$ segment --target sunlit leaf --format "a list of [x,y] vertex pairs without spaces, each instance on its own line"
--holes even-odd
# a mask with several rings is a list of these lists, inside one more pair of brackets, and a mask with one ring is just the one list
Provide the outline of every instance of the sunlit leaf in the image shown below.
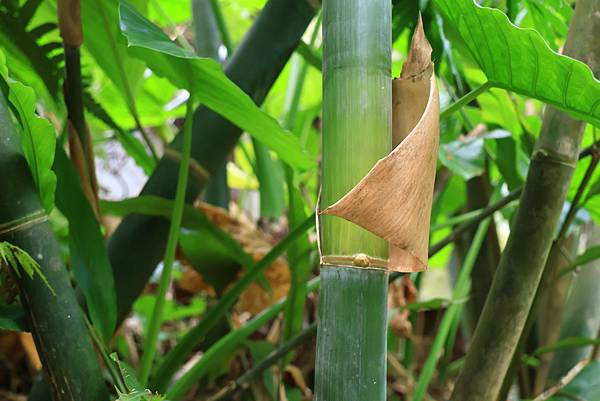
[[600,82],[595,79],[590,69],[584,63],[556,53],[550,49],[542,37],[536,31],[515,27],[500,10],[478,6],[473,0],[434,0],[434,3],[449,23],[459,34],[471,54],[482,69],[492,85],[538,99],[570,113],[575,117],[600,126]]
[[120,6],[120,16],[121,28],[131,47],[131,54],[145,61],[154,72],[169,79],[175,86],[190,90],[200,102],[234,123],[277,153],[279,157],[295,168],[307,169],[313,166],[313,161],[302,150],[297,138],[280,127],[276,120],[266,114],[239,88],[225,76],[220,65],[215,60],[196,57],[192,51],[179,46],[174,42],[159,28],[150,22],[129,4],[124,2]]
[[41,200],[46,211],[51,211],[54,205],[54,194],[56,186],[56,177],[51,168],[53,163],[56,140],[54,129],[50,123],[36,114],[36,95],[33,89],[13,80],[9,77],[5,62],[4,54],[0,51],[0,77],[8,86],[8,99],[16,111],[19,122],[19,130],[21,142],[25,157],[29,166]]

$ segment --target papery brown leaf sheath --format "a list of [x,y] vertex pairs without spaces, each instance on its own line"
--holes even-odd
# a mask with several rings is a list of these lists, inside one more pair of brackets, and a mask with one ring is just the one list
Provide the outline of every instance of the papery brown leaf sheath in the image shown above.
[[404,65],[401,77],[393,81],[393,150],[389,155],[378,161],[368,174],[351,190],[337,202],[321,212],[346,219],[389,241],[390,247],[389,270],[404,272],[423,271],[427,266],[427,256],[430,218],[439,138],[439,97],[431,55],[431,48],[423,32],[420,18],[411,43],[411,49]]
[[83,36],[80,15],[80,0],[58,0],[58,14],[60,35],[66,45],[75,46],[80,46],[83,41]]

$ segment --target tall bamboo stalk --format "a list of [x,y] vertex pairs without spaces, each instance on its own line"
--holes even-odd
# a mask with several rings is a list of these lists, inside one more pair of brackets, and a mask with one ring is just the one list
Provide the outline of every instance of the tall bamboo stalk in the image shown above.
[[80,0],[58,0],[59,29],[63,40],[65,61],[64,97],[68,116],[68,132],[70,157],[79,176],[83,191],[96,215],[98,215],[98,185],[96,177],[92,140],[85,119],[81,68],[80,47],[83,42],[83,35],[80,16]]
[[[221,34],[218,27],[216,15],[220,4],[211,2],[211,0],[192,0],[192,9],[194,32],[194,42],[196,54],[202,57],[208,57],[220,62],[219,49],[222,44]],[[206,186],[204,193],[204,200],[211,204],[227,209],[230,201],[230,192],[227,179],[227,161],[225,160],[221,166],[211,178]],[[227,31],[223,20],[223,30]]]
[[[324,40],[323,63],[323,148],[321,210],[333,204],[349,191],[371,168],[381,158],[389,153],[391,142],[391,2],[384,0],[327,0],[323,5],[323,26]],[[373,266],[364,269],[364,259],[388,259],[388,247],[387,242],[349,222],[333,216],[321,216],[321,253],[322,257],[321,280],[315,385],[316,401],[386,400],[386,326],[388,273]]]
[[20,147],[20,140],[14,129],[4,97],[0,94],[0,171],[5,175],[0,192],[0,241],[7,241],[25,250],[40,264],[40,268],[56,295],[55,296],[37,276],[30,280],[26,275],[16,279],[20,288],[21,298],[50,386],[55,401],[107,401],[108,394],[84,320],[66,269],[62,262],[61,252],[42,207],[29,169]]
[[[303,33],[314,15],[315,9],[306,0],[270,0],[265,7],[244,39],[225,66],[225,71],[229,78],[254,99],[258,104],[262,102],[279,73],[298,44]],[[125,218],[110,240],[109,251],[117,292],[119,318],[122,319],[129,310],[133,301],[141,292],[148,279],[163,255],[168,229],[168,222],[160,218],[137,215]],[[212,175],[216,173],[235,146],[241,133],[239,128],[202,106],[194,114],[192,157]],[[175,193],[175,179],[178,169],[178,163],[168,158],[162,158],[143,190],[144,195],[152,194],[172,199]],[[203,184],[190,179],[186,197],[188,201],[194,199],[203,188]],[[170,146],[181,150],[182,138],[180,134]]]
[[[554,233],[578,157],[578,151],[584,124],[549,106],[545,112],[540,136],[536,144],[516,219],[481,316],[462,372],[455,386],[451,401],[493,401],[498,393],[523,329],[540,280],[553,239]],[[600,0],[580,0],[577,5],[565,46],[565,54],[586,62],[596,74],[600,71],[600,43],[597,39],[600,34]]]

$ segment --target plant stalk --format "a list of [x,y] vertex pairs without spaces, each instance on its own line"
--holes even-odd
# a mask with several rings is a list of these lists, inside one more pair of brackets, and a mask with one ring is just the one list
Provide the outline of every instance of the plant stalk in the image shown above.
[[[493,401],[497,396],[524,327],[542,274],[577,160],[584,124],[549,106],[545,111],[541,134],[536,144],[516,219],[475,332],[469,353],[466,358],[464,367],[451,396],[451,401]],[[597,74],[600,66],[600,51],[596,39],[600,33],[600,0],[581,0],[577,5],[565,47],[565,54],[578,59],[585,60]]]
[[156,296],[152,315],[147,327],[140,369],[140,382],[144,387],[148,382],[156,351],[159,332],[163,319],[163,315],[166,298],[166,294],[171,282],[171,276],[179,235],[185,202],[185,193],[189,172],[189,168],[192,134],[192,118],[194,102],[192,93],[187,102],[186,116],[184,130],[184,141],[180,167],[178,177],[176,194],[167,243],[161,276]]
[[[391,2],[384,0],[328,0],[323,5],[323,26],[324,40],[323,63],[323,178],[320,209],[323,210],[341,198],[365,175],[377,161],[389,153],[391,144]],[[321,285],[315,380],[315,401],[382,401],[386,399],[386,386],[387,299],[388,271],[375,268],[365,268],[333,262],[321,266]],[[322,216],[320,229],[322,259],[343,257],[352,259],[356,254],[364,254],[371,258],[388,259],[388,246],[386,241],[349,222],[335,216]]]
[[466,94],[456,101],[449,105],[440,112],[440,120],[443,120],[455,112],[461,109],[475,99],[480,95],[488,90],[494,86],[489,82],[485,82],[485,83]]
[[[5,98],[0,94],[0,170],[11,179],[4,180],[0,194],[0,241],[7,241],[26,251],[39,263],[41,271],[56,294],[52,293],[39,277],[29,278],[25,275],[17,279],[21,295],[21,300],[27,315],[32,333],[55,401],[107,401],[108,394],[92,343],[88,334],[81,310],[71,284],[69,274],[62,261],[61,251],[43,210],[28,166],[21,149],[19,137],[15,131]],[[17,220],[22,224],[16,225]]]

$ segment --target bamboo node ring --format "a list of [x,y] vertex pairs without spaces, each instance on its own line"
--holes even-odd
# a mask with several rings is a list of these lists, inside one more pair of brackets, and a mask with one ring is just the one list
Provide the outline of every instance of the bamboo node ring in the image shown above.
[[48,220],[48,216],[45,211],[40,209],[33,212],[29,214],[7,222],[0,223],[0,236],[2,236],[16,232],[32,226],[46,222]]

